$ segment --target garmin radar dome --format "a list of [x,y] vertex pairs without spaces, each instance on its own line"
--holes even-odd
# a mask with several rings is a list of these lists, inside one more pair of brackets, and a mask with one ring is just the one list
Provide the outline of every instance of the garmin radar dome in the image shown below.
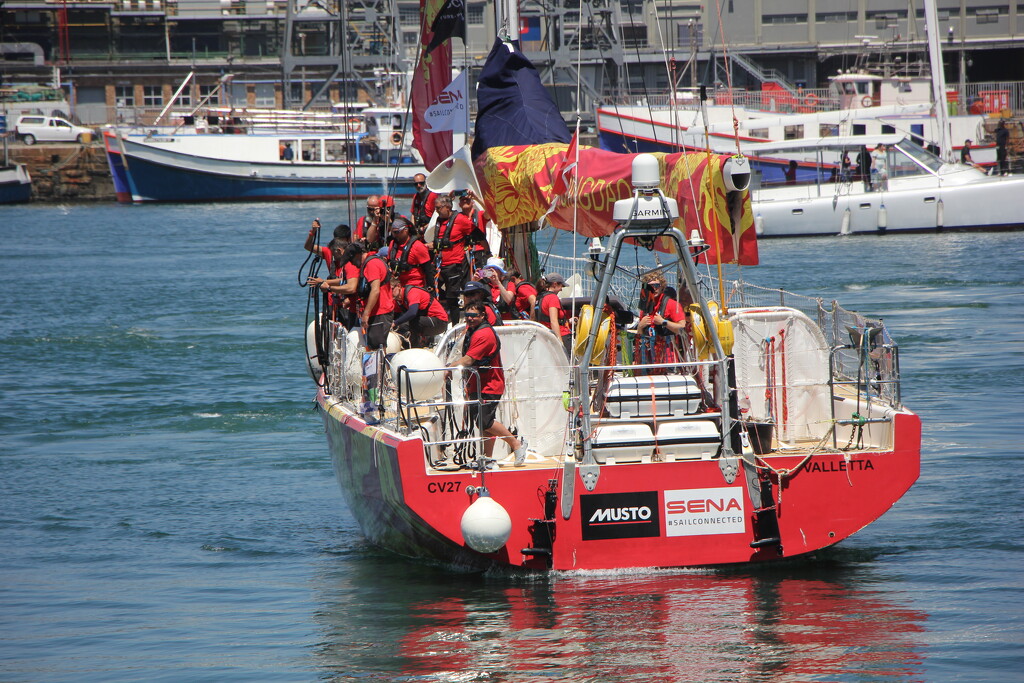
[[633,197],[616,201],[613,208],[613,220],[621,225],[628,224],[632,227],[648,227],[656,229],[668,227],[672,221],[679,217],[678,202],[673,198],[665,197],[660,188],[660,166],[657,158],[650,154],[638,154],[632,161],[632,183],[634,187]]

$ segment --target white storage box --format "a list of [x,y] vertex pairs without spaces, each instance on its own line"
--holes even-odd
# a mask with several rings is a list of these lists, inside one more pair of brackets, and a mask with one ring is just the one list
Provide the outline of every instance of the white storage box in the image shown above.
[[654,444],[653,433],[650,426],[645,423],[624,422],[622,423],[602,424],[596,428],[592,441],[592,451],[597,461],[604,464],[608,459],[612,459],[616,462],[639,462],[642,458],[652,456]]
[[655,415],[659,418],[666,417],[680,417],[697,412],[700,406],[701,393],[695,380],[690,375],[652,375],[635,377],[615,377],[608,388],[605,406],[608,413],[612,418],[646,418]]
[[699,459],[705,457],[713,457],[718,451],[721,441],[721,436],[717,425],[713,420],[695,419],[663,422],[659,421],[657,425],[657,444],[660,452],[664,455],[672,455],[679,459]]

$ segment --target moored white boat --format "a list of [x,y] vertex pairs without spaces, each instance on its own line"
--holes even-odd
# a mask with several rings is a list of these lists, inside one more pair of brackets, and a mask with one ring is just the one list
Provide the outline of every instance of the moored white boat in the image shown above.
[[374,194],[411,194],[416,190],[412,178],[418,172],[423,172],[404,129],[405,110],[395,108],[367,108],[347,116],[281,117],[281,113],[235,110],[235,116],[190,117],[190,122],[173,128],[129,131],[105,130],[104,143],[119,202],[171,201],[221,201],[361,198]]
[[[758,234],[766,237],[971,229],[1024,229],[1019,197],[1024,193],[1024,176],[989,176],[972,166],[946,163],[911,140],[897,136],[854,136],[846,138],[824,138],[814,141],[796,141],[750,145],[751,153],[762,158],[773,158],[783,167],[791,160],[799,163],[795,182],[755,182],[752,191],[752,202]],[[884,176],[878,172],[857,175],[857,154],[867,155],[879,145],[885,145]],[[852,164],[844,171],[842,164],[845,154]]]

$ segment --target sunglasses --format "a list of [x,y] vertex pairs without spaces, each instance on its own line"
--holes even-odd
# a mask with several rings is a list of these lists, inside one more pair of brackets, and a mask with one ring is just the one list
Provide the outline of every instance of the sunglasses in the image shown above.
[[425,185],[425,181],[416,181],[415,184],[417,186],[423,186]]
[[482,313],[476,313],[469,312],[465,313],[465,318],[477,318],[482,317]]

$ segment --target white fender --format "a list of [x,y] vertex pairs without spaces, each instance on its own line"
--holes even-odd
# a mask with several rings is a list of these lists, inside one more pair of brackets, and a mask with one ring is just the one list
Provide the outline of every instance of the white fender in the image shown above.
[[847,207],[844,211],[841,224],[840,235],[849,235],[851,232],[851,210]]
[[883,230],[887,228],[887,210],[884,203],[881,203],[878,211],[877,220],[877,225],[878,229]]
[[316,340],[316,320],[311,320],[307,326],[306,335],[307,369],[313,380],[317,381],[323,373],[323,369],[319,362],[317,353]]
[[[399,382],[399,370],[403,367],[413,370],[435,370],[439,372],[418,372],[402,373],[402,384],[401,391],[404,399],[409,398],[415,401],[431,400],[440,394],[444,384],[444,374],[440,370],[445,367],[440,358],[430,350],[422,348],[412,348],[396,353],[389,362],[395,383]],[[407,396],[407,387],[411,392],[411,397]],[[406,387],[406,376],[408,383]]]
[[505,509],[484,491],[467,509],[461,518],[461,532],[467,545],[478,552],[486,554],[496,552],[504,546],[510,537],[512,528],[511,518]]

